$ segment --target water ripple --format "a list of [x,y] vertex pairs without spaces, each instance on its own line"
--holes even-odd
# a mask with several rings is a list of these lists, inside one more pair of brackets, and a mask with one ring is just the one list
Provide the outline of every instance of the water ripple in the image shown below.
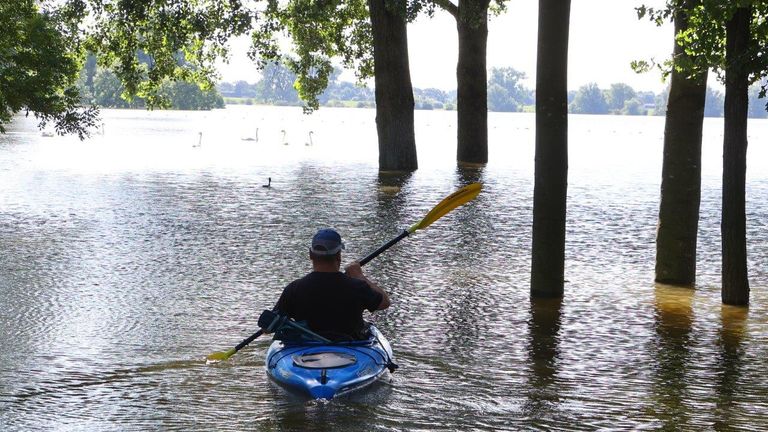
[[[442,141],[419,143],[421,169],[411,174],[376,173],[376,139],[366,132],[374,124],[371,110],[324,111],[318,120],[305,120],[287,109],[252,107],[241,112],[183,113],[107,112],[108,130],[126,133],[85,143],[66,139],[39,140],[35,128],[21,121],[0,143],[0,345],[0,430],[329,430],[413,431],[454,430],[755,430],[767,427],[768,263],[766,228],[768,182],[758,168],[749,172],[747,225],[752,304],[748,310],[720,305],[719,176],[717,142],[705,142],[697,288],[693,291],[652,284],[662,122],[653,118],[606,118],[605,131],[578,116],[573,118],[574,142],[568,197],[565,299],[532,302],[529,295],[533,176],[532,115],[501,115],[493,140],[522,133],[516,143],[492,142],[494,160],[485,169],[456,168]],[[259,312],[272,306],[284,285],[308,271],[307,242],[317,228],[331,226],[340,229],[346,241],[345,262],[362,257],[418,220],[448,193],[473,180],[485,183],[484,192],[474,201],[406,239],[366,266],[366,272],[392,294],[393,307],[368,316],[392,342],[401,369],[369,391],[326,403],[305,401],[269,382],[263,370],[268,339],[258,339],[227,362],[206,366],[205,355],[233,346],[255,331]],[[265,129],[263,147],[243,143],[230,131],[247,124],[246,115],[292,130],[292,138],[311,126],[318,136],[315,148],[290,148],[266,141],[277,134]],[[207,140],[197,153],[187,142],[200,128],[228,124],[218,143]],[[452,121],[432,112],[423,121]],[[617,142],[611,130],[623,131],[628,142]],[[335,135],[355,124],[360,130]],[[141,143],[118,137],[141,136]]]

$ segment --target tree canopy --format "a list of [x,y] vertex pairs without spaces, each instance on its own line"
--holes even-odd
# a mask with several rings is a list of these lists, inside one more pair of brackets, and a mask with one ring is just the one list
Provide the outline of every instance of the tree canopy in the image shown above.
[[636,93],[634,89],[628,85],[623,83],[616,83],[611,84],[610,88],[606,93],[606,101],[610,110],[614,112],[621,112],[624,108],[626,103],[630,101],[636,97]]
[[91,24],[88,28],[87,49],[97,54],[99,65],[112,70],[125,86],[125,97],[141,96],[149,107],[169,107],[168,97],[161,90],[166,80],[196,82],[204,89],[213,87],[216,75],[215,61],[228,55],[226,42],[233,36],[244,34],[251,28],[254,12],[245,7],[241,0],[194,1],[148,1],[84,0],[67,0],[71,4],[77,4],[88,14]]
[[[122,95],[128,102],[113,100],[105,106],[131,105],[130,99],[136,97],[147,107],[171,107],[168,80],[198,83],[201,93],[207,93],[216,79],[215,61],[227,55],[226,41],[234,35],[251,34],[253,41],[250,56],[264,67],[264,74],[278,73],[271,65],[283,60],[290,71],[278,87],[260,89],[262,94],[283,94],[294,89],[311,110],[328,101],[325,89],[335,84],[350,86],[334,79],[333,60],[340,59],[344,67],[355,71],[359,83],[372,75],[372,42],[367,0],[317,2],[308,0],[270,1],[254,3],[242,0],[172,1],[63,0],[58,1],[21,0],[0,3],[0,63],[0,132],[16,112],[35,113],[43,126],[51,122],[59,133],[75,133],[83,137],[96,122],[98,109],[80,105],[94,96],[96,71],[108,69],[114,76],[101,72],[98,78],[101,96],[109,89],[122,89]],[[705,0],[692,16],[692,29],[676,36],[697,61],[686,64],[670,61],[657,66],[668,72],[672,66],[691,72],[712,67],[721,74],[724,67],[724,17],[731,13],[736,3]],[[750,117],[763,116],[762,104],[752,103],[757,96],[765,97],[768,71],[768,0],[753,0],[752,34],[757,37],[742,61],[749,64],[750,78],[760,88],[750,92]],[[515,111],[533,103],[531,92],[520,84],[523,74],[511,68],[493,68],[488,81],[488,107],[496,111]],[[627,86],[615,84],[601,96],[610,112],[637,115],[648,103]],[[387,0],[388,7],[400,8],[410,21],[420,13],[431,14],[441,8],[452,14],[458,11],[455,2],[431,0]],[[456,101],[450,94],[427,93],[417,89],[415,93],[417,108],[453,107]],[[570,107],[573,112],[604,113],[598,93],[589,95],[583,87]],[[678,5],[678,0],[669,0],[664,8],[638,7],[638,15],[659,22],[667,20]],[[78,77],[84,62],[88,71],[85,79],[90,95],[78,90]],[[715,91],[707,115],[718,115],[719,102]],[[491,14],[504,9],[505,1],[494,1]],[[287,35],[292,49],[278,43],[283,34]],[[85,52],[98,54],[86,63]],[[277,102],[278,96],[265,99]]]
[[[227,54],[226,42],[231,36],[242,34],[251,28],[254,12],[247,9],[240,0],[198,1],[161,1],[73,0],[49,1],[22,0],[0,2],[0,65],[0,132],[18,111],[33,112],[40,120],[41,127],[52,121],[58,134],[75,133],[82,139],[96,123],[98,108],[86,106],[95,88],[96,62],[86,62],[85,52],[95,53],[100,67],[114,73],[122,87],[122,98],[139,97],[147,107],[170,107],[171,94],[182,95],[178,92],[184,85],[169,84],[168,81],[197,83],[202,95],[212,89],[216,74],[214,62]],[[83,63],[88,69],[85,87],[92,93],[83,95],[77,85]],[[101,75],[100,90],[116,89],[118,85],[113,79]]]
[[488,106],[490,111],[504,111],[511,112],[520,111],[522,106],[534,104],[533,92],[521,83],[526,77],[525,73],[518,71],[510,67],[506,68],[492,68],[488,82]]
[[596,83],[589,83],[589,84],[582,86],[577,92],[573,101],[569,107],[571,112],[578,114],[608,114],[608,106],[603,93],[599,88]]
[[[319,97],[327,87],[334,70],[333,59],[340,58],[344,67],[353,70],[360,81],[373,76],[373,59],[372,36],[366,0],[335,0],[320,2],[305,0],[290,0],[286,2],[269,1],[252,34],[252,46],[249,56],[263,67],[273,64],[284,64],[296,75],[296,88],[300,97],[306,104],[305,111],[311,111],[319,107]],[[281,47],[279,40],[280,35],[288,37],[292,51]]]
[[[739,6],[751,5],[752,15],[750,32],[753,37],[745,53],[736,60],[747,69],[749,83],[761,83],[760,97],[765,97],[767,88],[765,79],[768,75],[768,10],[768,0],[742,0],[731,2],[725,2],[717,0],[702,0],[700,5],[689,12],[689,28],[675,36],[677,43],[681,45],[688,55],[684,62],[674,58],[654,65],[667,77],[673,67],[690,75],[694,75],[709,69],[714,70],[719,80],[724,83],[724,73],[727,65],[725,53],[726,43],[726,24]],[[662,9],[643,6],[637,8],[638,18],[647,18],[659,25],[671,19],[676,11],[682,7],[680,0],[668,0]],[[634,62],[633,67],[638,71],[647,71],[652,65],[646,61]]]
[[83,138],[95,124],[98,112],[95,107],[80,107],[80,97],[76,84],[84,55],[76,25],[82,17],[76,8],[45,9],[32,0],[0,2],[0,111],[0,132],[4,132],[13,115],[20,111],[33,112],[42,127],[51,122],[59,134],[74,133]]

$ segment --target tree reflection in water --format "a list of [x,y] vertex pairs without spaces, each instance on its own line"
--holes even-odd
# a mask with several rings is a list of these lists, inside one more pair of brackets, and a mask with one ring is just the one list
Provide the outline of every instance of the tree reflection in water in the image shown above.
[[655,321],[654,325],[656,337],[651,343],[650,351],[657,362],[653,368],[652,389],[654,402],[651,409],[657,411],[653,414],[664,424],[664,430],[673,430],[686,427],[690,421],[690,408],[685,406],[685,402],[691,399],[687,385],[686,375],[691,358],[691,326],[693,319],[692,301],[695,290],[658,284],[655,291]]
[[[379,172],[377,180],[378,191],[372,217],[379,223],[372,225],[363,225],[358,240],[363,246],[359,259],[376,249],[399,234],[405,227],[408,223],[407,205],[410,184],[412,180],[412,172]],[[407,285],[415,284],[412,265],[402,265],[403,257],[415,253],[409,248],[399,248],[403,245],[397,245],[378,256],[365,271],[385,289],[393,299],[401,298],[407,295]],[[376,314],[376,324],[383,333],[389,337],[398,333],[398,324],[409,321],[405,318],[408,314],[409,303],[400,301],[397,306]]]
[[721,325],[716,342],[717,349],[715,391],[715,412],[714,426],[716,430],[728,430],[734,426],[734,420],[738,418],[744,418],[744,413],[739,412],[737,401],[738,385],[739,378],[741,377],[744,360],[744,349],[742,342],[749,308],[721,305]]
[[[483,232],[491,226],[489,207],[482,205],[482,193],[471,203],[454,211],[450,216],[453,220],[440,228],[446,235],[446,247],[442,250],[441,257],[444,261],[445,277],[447,283],[445,287],[447,302],[443,319],[448,329],[446,336],[447,347],[459,358],[467,362],[478,361],[479,347],[487,338],[490,324],[500,319],[497,308],[493,307],[494,299],[488,293],[497,291],[488,288],[499,283],[490,279],[488,262],[492,259],[491,244],[498,241],[492,232]],[[458,167],[452,190],[456,190],[469,184],[483,181],[483,169],[479,167]]]
[[557,413],[561,397],[558,391],[561,387],[557,377],[558,373],[557,366],[560,354],[560,329],[562,317],[562,299],[531,298],[530,317],[528,321],[528,329],[529,335],[527,343],[528,364],[530,371],[527,375],[529,382],[529,391],[524,407],[525,414],[532,419],[543,419],[550,418]]

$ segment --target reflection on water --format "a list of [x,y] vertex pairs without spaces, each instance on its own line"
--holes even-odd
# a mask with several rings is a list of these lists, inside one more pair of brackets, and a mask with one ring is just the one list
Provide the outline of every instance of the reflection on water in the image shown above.
[[[528,378],[529,383],[528,398],[525,408],[526,414],[533,419],[551,418],[553,413],[557,413],[561,399],[557,377],[557,364],[559,360],[559,333],[561,322],[562,299],[531,299],[527,347],[529,365]],[[542,422],[542,427],[546,424]]]
[[693,318],[693,297],[694,293],[693,289],[673,287],[657,284],[655,291],[655,326],[656,337],[651,346],[654,353],[656,363],[653,369],[653,415],[661,421],[665,430],[690,427],[690,407],[685,405],[691,400],[691,391],[687,386],[686,378],[689,372],[692,353],[692,344],[691,335]]
[[716,396],[714,425],[717,430],[725,430],[742,421],[744,417],[742,410],[750,408],[739,405],[739,383],[744,365],[745,348],[742,343],[745,332],[748,315],[748,308],[723,305],[721,309],[721,325],[716,343],[718,349],[715,370],[717,377],[715,385]]
[[[658,338],[653,343],[656,364],[654,368],[653,383],[655,404],[651,415],[659,420],[666,430],[701,428],[706,429],[712,427],[716,430],[745,430],[754,428],[763,421],[765,411],[766,380],[755,370],[751,358],[757,352],[748,350],[744,339],[751,333],[747,327],[749,312],[748,308],[719,305],[714,302],[703,308],[696,303],[703,301],[690,289],[656,285],[656,329]],[[706,311],[707,324],[715,326],[710,333],[701,327],[701,323],[695,312],[698,308]],[[702,416],[696,411],[702,402],[708,406],[708,416]],[[753,334],[758,339],[765,341],[765,335]],[[706,399],[696,403],[705,394]]]
[[[653,261],[663,123],[662,118],[576,116],[572,117],[565,299],[544,301],[529,299],[534,116],[527,114],[491,115],[489,166],[455,168],[455,115],[447,112],[417,112],[420,170],[410,174],[378,173],[373,110],[324,109],[308,118],[295,108],[241,107],[208,113],[105,111],[106,133],[84,143],[66,137],[42,138],[31,120],[21,118],[0,141],[0,403],[0,430],[597,430],[680,429],[759,430],[768,428],[768,288],[767,166],[759,148],[751,147],[747,201],[752,303],[749,310],[720,307],[719,213],[721,122],[706,122],[698,283],[696,291],[653,285]],[[285,284],[308,271],[307,241],[320,226],[337,227],[346,240],[345,263],[366,255],[416,222],[447,194],[472,181],[485,184],[481,196],[392,247],[367,265],[366,272],[392,294],[393,307],[369,316],[391,341],[401,369],[371,390],[328,403],[306,402],[269,383],[263,369],[269,339],[258,339],[224,363],[205,365],[206,354],[233,346],[254,331],[259,311],[272,305]],[[282,128],[295,140],[314,130],[314,146],[279,143]],[[751,133],[768,137],[768,122],[750,124]],[[239,139],[259,127],[259,143]],[[192,146],[202,131],[202,147]]]

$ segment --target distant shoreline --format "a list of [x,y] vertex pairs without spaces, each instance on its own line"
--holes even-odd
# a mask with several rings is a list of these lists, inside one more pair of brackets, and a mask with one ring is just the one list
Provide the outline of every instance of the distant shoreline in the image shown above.
[[[279,106],[300,107],[304,106],[300,102],[290,103],[292,102],[279,101],[272,103],[261,101],[256,98],[246,98],[223,96],[225,105],[231,105],[236,106],[241,105],[254,106],[252,105],[271,106]],[[320,103],[320,108],[326,107],[345,108],[375,108],[375,103],[370,101],[358,101],[350,100],[344,101],[336,100],[332,100],[325,103]],[[441,107],[432,106],[431,104],[416,103],[414,108],[415,110],[456,111],[455,106],[451,104],[447,104]],[[523,106],[519,112],[531,113],[535,112],[535,105]],[[506,112],[504,111],[493,111],[489,110],[489,112]]]

